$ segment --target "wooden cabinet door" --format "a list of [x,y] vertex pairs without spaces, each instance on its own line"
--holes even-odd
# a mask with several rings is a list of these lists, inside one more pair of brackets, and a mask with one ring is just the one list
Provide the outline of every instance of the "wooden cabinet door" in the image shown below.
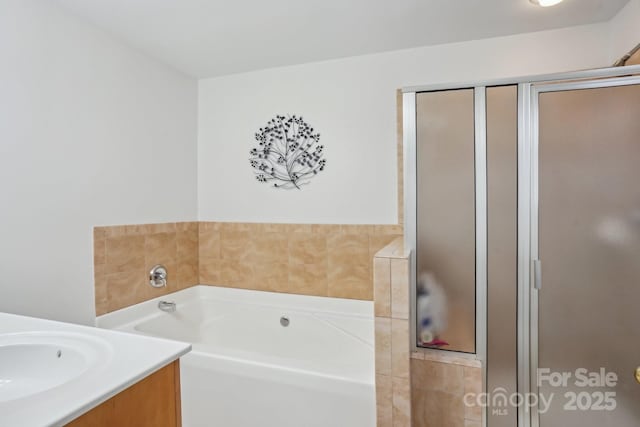
[[67,427],[111,427],[115,426],[122,427],[181,427],[181,421],[180,382],[179,361],[176,361],[157,371],[88,412],[68,424]]

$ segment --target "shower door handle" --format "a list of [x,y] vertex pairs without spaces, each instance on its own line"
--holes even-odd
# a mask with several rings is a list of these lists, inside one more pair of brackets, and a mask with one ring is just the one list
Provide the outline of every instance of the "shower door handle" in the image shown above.
[[541,290],[542,285],[542,281],[541,262],[539,259],[535,259],[532,264],[533,264],[534,287],[534,289],[539,290]]

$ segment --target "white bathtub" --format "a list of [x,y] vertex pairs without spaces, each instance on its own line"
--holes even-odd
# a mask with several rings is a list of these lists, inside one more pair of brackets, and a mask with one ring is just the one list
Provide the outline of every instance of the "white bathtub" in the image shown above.
[[[252,291],[200,285],[101,316],[96,321],[100,327],[191,342],[194,350],[181,359],[183,427],[375,427],[374,345],[373,306],[372,302]],[[173,313],[162,312],[156,307],[159,300],[177,302],[177,310]],[[289,326],[283,327],[280,321],[282,316],[289,318]]]

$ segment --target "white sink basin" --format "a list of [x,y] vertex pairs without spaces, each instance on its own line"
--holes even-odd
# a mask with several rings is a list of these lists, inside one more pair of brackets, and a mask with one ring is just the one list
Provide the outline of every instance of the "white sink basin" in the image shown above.
[[46,391],[70,382],[80,377],[91,369],[105,364],[111,353],[110,345],[102,339],[88,335],[76,333],[54,332],[24,332],[18,333],[0,334],[0,403],[27,397]]
[[187,353],[191,348],[190,344],[96,328],[0,312],[0,427],[11,426],[30,427],[63,426],[154,372]]

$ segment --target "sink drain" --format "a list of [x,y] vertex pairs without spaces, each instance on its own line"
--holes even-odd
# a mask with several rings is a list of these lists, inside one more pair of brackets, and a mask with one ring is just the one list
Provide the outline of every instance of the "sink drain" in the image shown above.
[[280,322],[281,326],[285,327],[289,326],[290,322],[289,318],[285,316],[283,316],[280,318]]

